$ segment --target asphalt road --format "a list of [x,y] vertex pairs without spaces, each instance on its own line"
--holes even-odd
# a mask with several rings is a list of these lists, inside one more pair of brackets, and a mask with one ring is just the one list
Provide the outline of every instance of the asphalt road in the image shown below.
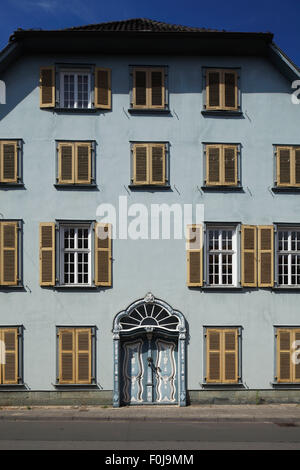
[[60,449],[71,450],[75,449],[90,450],[96,449],[113,450],[170,450],[253,449],[291,449],[300,450],[300,427],[294,424],[282,425],[271,423],[204,423],[177,421],[172,422],[150,421],[95,421],[70,421],[64,420],[50,421],[0,420],[0,450],[13,450],[17,449],[28,450],[37,450]]

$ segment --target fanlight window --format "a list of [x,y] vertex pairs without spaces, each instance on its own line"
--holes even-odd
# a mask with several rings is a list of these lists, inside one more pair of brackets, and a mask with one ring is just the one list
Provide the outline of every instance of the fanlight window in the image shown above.
[[135,329],[142,328],[150,327],[159,328],[171,331],[177,330],[179,325],[179,318],[176,316],[169,313],[165,308],[160,305],[156,304],[147,304],[143,303],[143,304],[136,307],[132,309],[128,315],[126,315],[120,319],[120,325],[123,330],[130,331]]

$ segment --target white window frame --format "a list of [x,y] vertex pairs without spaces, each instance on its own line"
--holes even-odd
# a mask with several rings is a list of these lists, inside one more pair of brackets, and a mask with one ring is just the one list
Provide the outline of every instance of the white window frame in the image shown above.
[[[92,98],[91,81],[92,75],[90,70],[86,69],[69,69],[65,70],[60,70],[60,107],[66,109],[83,109],[81,110],[92,108]],[[78,75],[88,75],[88,107],[78,107]],[[74,75],[74,107],[65,107],[64,102],[64,77],[67,75]]]
[[[300,286],[300,284],[292,283],[292,256],[300,256],[300,250],[292,250],[292,232],[297,232],[299,235],[299,241],[300,239],[300,227],[299,226],[295,227],[278,227],[277,232],[276,260],[277,264],[277,278],[278,286],[283,287],[293,287]],[[288,262],[287,264],[288,268],[288,274],[287,272],[288,283],[279,283],[279,260],[280,256],[288,256]],[[287,243],[288,241],[288,246],[287,250],[283,250],[279,251],[280,236],[280,232],[287,232],[288,234]],[[286,277],[283,273],[281,276]],[[299,263],[299,269],[300,267],[300,261]],[[294,275],[297,277],[297,274]],[[299,276],[300,278],[300,273]]]
[[[59,226],[60,248],[60,285],[65,286],[77,287],[88,286],[92,286],[92,228],[91,224],[62,224]],[[86,249],[78,248],[78,243],[76,243],[77,247],[69,249],[65,249],[64,244],[64,236],[65,230],[69,230],[74,228],[75,232],[75,240],[78,240],[78,229],[88,229],[88,248]],[[78,253],[88,253],[88,283],[77,283],[78,277]],[[74,277],[76,282],[72,283],[65,283],[64,254],[67,253],[74,253]]]
[[[206,265],[207,267],[206,271],[206,275],[207,285],[213,287],[237,287],[238,266],[237,261],[237,226],[224,226],[210,225],[206,227]],[[222,284],[222,277],[223,276],[222,269],[223,264],[222,261],[222,256],[227,254],[232,256],[232,284]],[[210,276],[209,267],[210,269],[209,256],[212,255],[219,255],[218,273],[219,277],[219,284],[210,284]],[[222,250],[222,231],[232,231],[232,250]],[[218,241],[219,249],[211,251],[209,249],[209,232],[218,230]]]

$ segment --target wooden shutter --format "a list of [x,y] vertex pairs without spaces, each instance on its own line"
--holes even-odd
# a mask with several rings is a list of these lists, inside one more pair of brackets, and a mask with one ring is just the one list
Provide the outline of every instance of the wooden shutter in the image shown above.
[[164,70],[162,69],[158,69],[156,70],[151,70],[149,71],[150,77],[150,106],[153,108],[163,108],[164,106],[164,92],[165,94],[164,85]]
[[2,384],[18,384],[18,328],[3,328],[1,331],[1,339],[5,345],[5,364],[1,364],[2,372]]
[[79,184],[91,184],[91,143],[75,143],[75,182]]
[[[292,360],[292,364],[294,376],[293,378],[294,382],[300,382],[300,363],[294,363]],[[294,329],[293,334],[294,332],[293,341],[299,342],[300,345],[300,329]],[[294,346],[292,342],[292,349],[293,353],[300,350],[299,349],[299,347],[296,343]],[[300,354],[297,352],[295,356],[297,356],[295,358],[297,361],[298,362],[300,358]]]
[[228,185],[237,185],[237,146],[229,146],[225,145],[227,146],[223,146],[223,180],[223,184]]
[[75,350],[76,346],[75,339],[75,329],[60,329],[59,332],[59,384],[68,384],[75,383],[75,372],[76,368],[75,355]]
[[95,226],[95,285],[100,286],[111,286],[112,255],[111,238],[111,224],[100,223],[96,223]]
[[206,148],[206,171],[207,175],[206,184],[209,185],[217,185],[221,184],[221,146],[207,145]]
[[75,181],[75,175],[74,152],[75,154],[74,147],[74,143],[58,143],[58,157],[59,161],[58,164],[59,168],[58,177],[58,184],[73,184]]
[[55,223],[40,223],[40,286],[55,286]]
[[16,141],[2,141],[0,144],[0,182],[5,183],[18,183],[18,173],[17,175],[18,167],[18,145]]
[[135,144],[133,150],[133,184],[149,184],[149,171],[148,167],[149,153],[148,146],[144,144]]
[[278,329],[277,332],[277,382],[292,382],[291,354],[292,333],[290,330]]
[[211,383],[218,383],[222,382],[221,369],[221,330],[209,329],[207,331],[206,343],[207,347],[206,356],[206,369],[207,373],[206,382]]
[[41,67],[40,70],[40,108],[49,108],[55,106],[55,69],[52,65],[51,67]]
[[221,109],[221,103],[220,99],[221,95],[221,76],[220,71],[214,70],[208,70],[206,74],[206,109]]
[[95,107],[101,109],[111,109],[111,69],[103,68],[95,68]]
[[150,180],[151,184],[165,184],[165,144],[154,144],[149,146],[151,155],[150,162]]
[[238,106],[237,101],[237,73],[234,71],[223,71],[222,75],[223,99],[223,108],[225,109],[229,109],[236,110]]
[[223,369],[223,383],[238,383],[238,333],[237,329],[230,329],[222,331],[224,352],[223,357],[224,364]]
[[277,147],[277,186],[290,186],[292,183],[292,179],[291,174],[292,166],[291,162],[292,156],[292,149],[287,147]]
[[241,230],[241,252],[242,258],[241,262],[242,268],[241,282],[242,286],[253,287],[257,287],[257,227],[248,225],[242,225]]
[[300,148],[295,148],[294,151],[294,182],[296,186],[300,186]]
[[187,285],[193,287],[201,287],[203,284],[203,237],[202,224],[196,225],[188,225],[187,228]]
[[134,77],[133,98],[133,107],[138,108],[146,108],[148,103],[147,102],[147,71],[145,70],[135,69],[133,73]]
[[84,329],[77,329],[76,332],[76,383],[82,383],[90,384],[92,379],[91,376],[91,328],[86,328]]
[[0,225],[0,268],[0,281],[1,285],[18,285],[18,222],[1,222]]
[[273,268],[274,263],[273,259],[274,255],[274,230],[273,226],[258,226],[258,287],[272,287],[274,283],[274,279]]

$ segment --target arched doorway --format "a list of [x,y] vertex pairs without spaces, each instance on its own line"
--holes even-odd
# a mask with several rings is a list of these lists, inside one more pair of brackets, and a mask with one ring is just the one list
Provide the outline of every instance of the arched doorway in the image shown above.
[[163,301],[156,298],[149,292],[144,298],[133,303],[125,310],[116,315],[113,326],[114,354],[114,390],[113,403],[116,408],[121,405],[166,404],[186,406],[185,361],[185,346],[186,334],[185,321],[182,314]]

